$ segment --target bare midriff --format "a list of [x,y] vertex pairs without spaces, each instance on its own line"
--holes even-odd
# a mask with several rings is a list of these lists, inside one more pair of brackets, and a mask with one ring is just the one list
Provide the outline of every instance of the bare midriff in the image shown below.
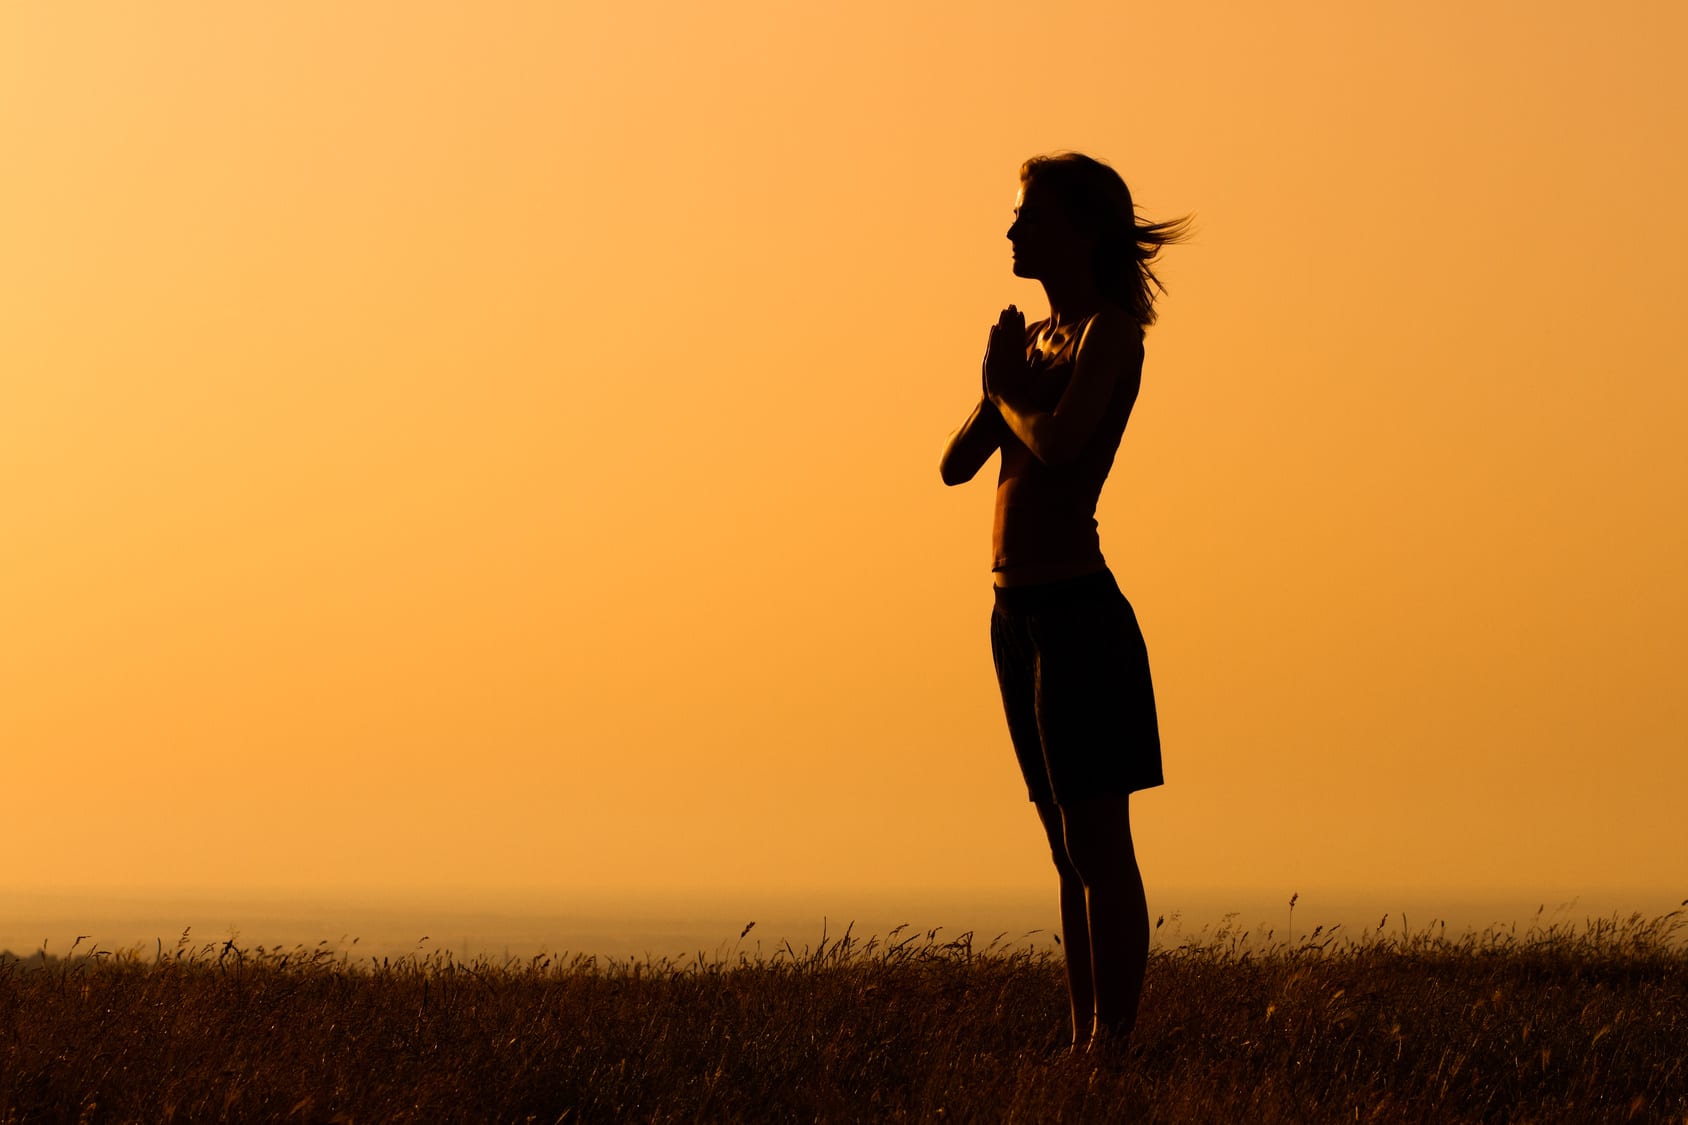
[[1009,587],[1040,584],[1065,580],[1101,572],[1107,568],[1105,562],[1092,561],[1081,563],[1030,563],[993,570],[995,586]]

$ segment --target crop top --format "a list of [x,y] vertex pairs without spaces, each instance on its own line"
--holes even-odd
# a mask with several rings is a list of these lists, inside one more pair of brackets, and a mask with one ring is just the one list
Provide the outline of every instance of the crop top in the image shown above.
[[[1144,354],[1140,339],[1131,368],[1122,371],[1101,421],[1078,456],[1063,465],[1050,466],[1038,459],[1018,437],[1004,427],[993,531],[993,571],[1026,564],[1104,564],[1094,512],[1103,484],[1110,470],[1139,389]],[[1089,324],[1088,319],[1063,341],[1039,349],[1037,339],[1047,322],[1040,321],[1027,328],[1027,348],[1033,371],[1023,404],[1033,412],[1054,412],[1072,376],[1079,342]]]

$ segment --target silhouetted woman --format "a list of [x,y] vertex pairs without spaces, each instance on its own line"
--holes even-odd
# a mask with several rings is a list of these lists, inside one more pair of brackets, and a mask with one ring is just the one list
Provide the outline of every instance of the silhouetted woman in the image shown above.
[[1049,839],[1060,884],[1060,913],[1072,1007],[1074,1049],[1128,1040],[1136,1018],[1150,936],[1146,898],[1130,831],[1128,795],[1163,781],[1158,728],[1146,649],[1135,615],[1103,559],[1093,512],[1140,388],[1144,328],[1154,320],[1152,300],[1159,284],[1149,265],[1162,245],[1183,239],[1188,221],[1139,224],[1128,188],[1113,168],[1083,155],[1068,153],[1026,161],[1011,228],[1014,274],[1042,282],[1051,316],[1029,326],[1013,305],[1004,310],[989,336],[980,401],[944,450],[940,473],[949,486],[971,480],[993,453],[1002,450],[993,532],[995,596],[990,638],[1009,731],[1027,787]]

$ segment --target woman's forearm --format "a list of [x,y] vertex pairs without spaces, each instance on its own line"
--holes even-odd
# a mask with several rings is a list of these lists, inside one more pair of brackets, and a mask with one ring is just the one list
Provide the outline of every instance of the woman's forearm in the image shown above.
[[942,456],[940,467],[941,476],[946,485],[957,485],[972,479],[1000,445],[1006,431],[1002,417],[990,402],[982,398],[960,428],[952,434]]
[[994,396],[990,400],[1004,428],[1022,443],[1033,455],[1046,464],[1057,464],[1071,458],[1070,442],[1065,427],[1061,426],[1056,414],[1021,409],[1005,396]]

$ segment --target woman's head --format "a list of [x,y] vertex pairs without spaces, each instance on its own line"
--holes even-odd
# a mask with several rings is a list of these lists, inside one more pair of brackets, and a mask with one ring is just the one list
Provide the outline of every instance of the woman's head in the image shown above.
[[[1101,294],[1127,310],[1139,324],[1154,322],[1153,298],[1162,287],[1150,264],[1163,245],[1184,240],[1188,232],[1188,218],[1161,223],[1139,223],[1129,189],[1117,172],[1105,163],[1079,153],[1067,152],[1030,158],[1020,168],[1022,190],[1020,216],[1008,234],[1017,246],[1016,272],[1031,277],[1045,264],[1087,264]],[[1019,260],[1022,239],[1017,234],[1027,237],[1028,261]]]

